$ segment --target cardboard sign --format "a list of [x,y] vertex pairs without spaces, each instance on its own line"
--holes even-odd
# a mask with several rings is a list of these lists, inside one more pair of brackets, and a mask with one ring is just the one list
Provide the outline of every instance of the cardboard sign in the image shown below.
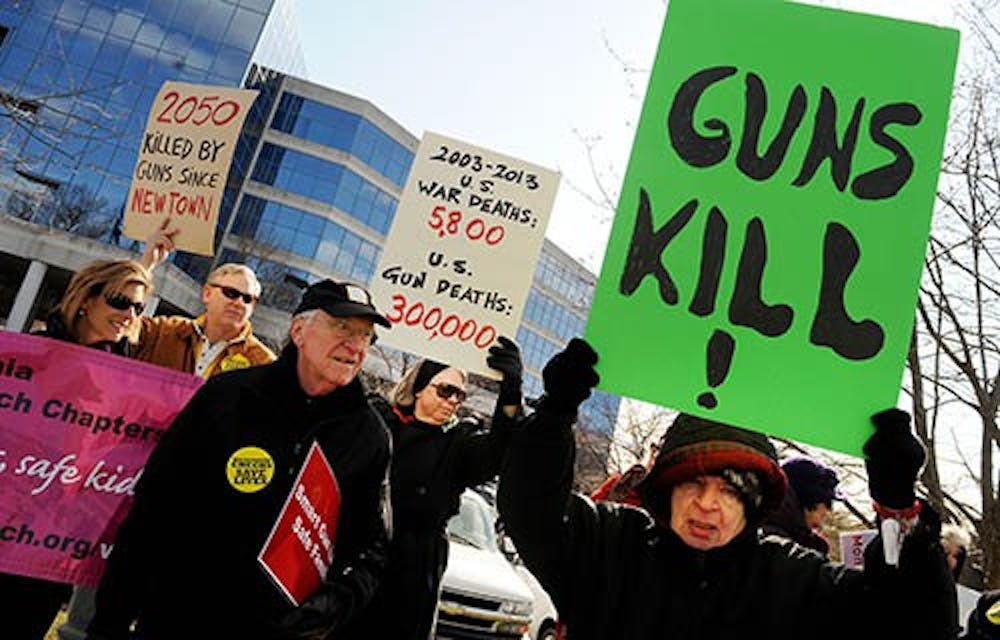
[[839,534],[839,538],[842,562],[846,567],[860,569],[864,568],[864,552],[867,546],[876,536],[878,532],[875,530],[858,530]]
[[200,378],[69,343],[39,337],[0,331],[0,571],[55,581],[96,586],[113,546],[114,535],[131,506],[131,497],[150,453],[180,410],[203,382]]
[[679,410],[856,455],[872,429],[868,416],[896,404],[913,322],[915,300],[934,203],[958,43],[954,30],[792,3],[733,0],[671,0],[586,333],[600,355],[601,388]]
[[161,223],[164,217],[171,218],[171,227],[181,229],[175,240],[178,249],[205,255],[213,255],[214,233],[223,192],[236,142],[249,108],[258,94],[257,90],[244,90],[167,81],[160,88],[149,114],[125,208],[124,235],[143,242]]
[[260,563],[279,589],[295,606],[299,605],[319,588],[333,560],[341,496],[332,468],[319,446],[314,441],[284,506],[258,557]]
[[516,337],[559,182],[559,173],[476,146],[427,132],[419,146],[371,287],[372,298],[394,326],[379,339],[389,345],[495,378],[500,376],[485,365],[485,351],[501,335]]

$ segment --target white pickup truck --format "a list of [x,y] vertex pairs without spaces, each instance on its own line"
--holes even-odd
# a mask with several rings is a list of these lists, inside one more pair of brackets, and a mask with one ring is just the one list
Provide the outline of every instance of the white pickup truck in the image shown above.
[[448,566],[444,575],[438,609],[435,637],[440,639],[491,640],[495,639],[528,640],[529,627],[532,621],[533,593],[499,549],[494,526],[496,515],[490,504],[474,491],[466,490],[461,497],[460,511],[448,522],[447,531],[450,542]]

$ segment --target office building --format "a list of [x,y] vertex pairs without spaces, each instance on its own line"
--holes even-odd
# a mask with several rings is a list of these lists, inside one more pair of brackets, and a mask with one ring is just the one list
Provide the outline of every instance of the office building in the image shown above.
[[[0,257],[0,307],[8,317],[16,296],[19,300],[15,321],[7,320],[7,326],[20,329],[43,313],[62,292],[71,272],[92,258],[127,255],[114,247],[131,247],[132,241],[120,237],[120,219],[150,106],[165,79],[237,87],[242,84],[252,57],[297,73],[305,73],[302,52],[291,29],[291,0],[20,0],[0,3],[0,212],[29,224],[12,226],[3,239],[4,256]],[[196,284],[175,269],[167,268],[163,291],[175,290],[176,310],[192,312],[198,309]],[[33,225],[70,234],[47,243],[43,234],[29,232]]]

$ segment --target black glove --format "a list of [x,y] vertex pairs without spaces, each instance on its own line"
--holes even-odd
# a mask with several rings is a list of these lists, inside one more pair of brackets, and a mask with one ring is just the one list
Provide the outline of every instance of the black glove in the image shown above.
[[521,393],[523,367],[519,349],[515,342],[501,335],[498,339],[499,345],[495,345],[489,348],[489,355],[486,360],[488,366],[502,372],[498,401],[501,406],[520,405],[522,397]]
[[279,623],[282,640],[321,640],[328,637],[339,624],[348,608],[345,604],[351,596],[347,588],[338,585],[326,584],[298,607],[283,617]]
[[544,406],[553,411],[561,413],[575,412],[580,404],[590,396],[591,390],[599,381],[599,376],[593,368],[598,359],[597,354],[587,342],[579,338],[573,338],[564,350],[552,357],[543,369],[543,377],[545,393]]
[[924,462],[926,455],[923,447],[910,430],[910,416],[906,412],[893,408],[875,414],[871,419],[876,428],[875,433],[868,439],[863,448],[869,480],[869,492],[873,499],[883,507],[899,510],[907,509],[913,506],[915,499],[914,486],[918,473]]

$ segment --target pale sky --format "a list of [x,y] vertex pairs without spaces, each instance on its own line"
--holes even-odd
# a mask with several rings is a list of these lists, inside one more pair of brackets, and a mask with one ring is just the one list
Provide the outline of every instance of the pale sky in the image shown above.
[[[607,216],[575,191],[573,185],[596,194],[586,150],[575,131],[585,137],[601,137],[595,148],[596,164],[609,190],[618,193],[646,83],[666,11],[664,0],[505,0],[499,3],[476,0],[371,0],[361,1],[297,0],[302,42],[312,82],[366,98],[419,137],[428,129],[561,171],[563,177],[549,229],[548,238],[598,272],[610,226],[598,221]],[[951,3],[945,0],[816,0],[820,4],[952,26]],[[640,73],[625,73],[624,64],[640,69]]]

